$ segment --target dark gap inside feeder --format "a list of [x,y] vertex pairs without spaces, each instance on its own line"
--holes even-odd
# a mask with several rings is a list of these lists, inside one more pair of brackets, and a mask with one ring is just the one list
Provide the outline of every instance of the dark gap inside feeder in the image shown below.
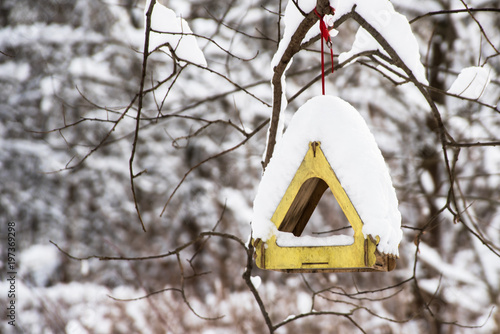
[[325,181],[319,178],[311,178],[303,183],[282,222],[279,227],[280,231],[293,233],[296,236],[301,236],[314,213],[314,218],[307,227],[306,234],[320,237],[335,234],[354,235],[353,229],[330,190],[326,195],[326,201],[322,201],[316,213],[315,211],[321,199],[329,187]]

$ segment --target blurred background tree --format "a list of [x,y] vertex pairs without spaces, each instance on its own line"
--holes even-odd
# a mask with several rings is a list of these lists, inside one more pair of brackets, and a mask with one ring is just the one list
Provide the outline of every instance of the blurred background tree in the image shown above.
[[[447,131],[455,141],[446,146],[452,173],[446,166],[437,126],[428,104],[411,84],[397,85],[376,70],[374,58],[360,58],[351,66],[340,66],[327,79],[327,92],[345,99],[358,109],[373,132],[389,166],[402,211],[404,237],[396,270],[390,273],[314,274],[286,274],[249,269],[248,250],[243,246],[249,240],[252,205],[260,179],[272,101],[270,62],[284,28],[281,16],[287,3],[280,1],[159,1],[187,20],[207,61],[207,68],[180,61],[159,50],[150,55],[144,72],[144,1],[127,0],[48,0],[41,2],[5,0],[0,5],[0,176],[1,182],[0,217],[17,222],[20,263],[18,330],[28,333],[97,333],[304,332],[357,331],[364,332],[492,333],[499,330],[500,232],[500,141],[499,88],[500,7],[497,1],[427,0],[415,4],[400,0],[392,1],[397,11],[406,15],[417,38],[431,93]],[[297,54],[287,74],[288,119],[306,100],[320,93],[318,42]],[[445,93],[463,68],[473,66],[487,66],[492,81],[479,100],[465,99]],[[358,24],[351,20],[343,23],[333,45],[335,56],[351,47]],[[314,233],[328,230],[337,213],[322,200]],[[262,280],[257,290],[248,285],[250,275]],[[77,260],[63,254],[54,244],[73,256],[87,259]],[[122,259],[100,261],[92,255]],[[141,78],[144,73],[144,95],[140,94]],[[157,256],[139,261],[132,258]]]

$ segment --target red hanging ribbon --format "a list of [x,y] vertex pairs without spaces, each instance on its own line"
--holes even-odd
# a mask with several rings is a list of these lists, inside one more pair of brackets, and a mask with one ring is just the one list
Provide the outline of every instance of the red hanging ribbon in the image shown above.
[[[330,50],[332,69],[332,74],[334,71],[333,54],[331,37],[327,26],[323,19],[325,15],[321,16],[317,11],[315,7],[314,12],[319,17],[320,21],[320,30],[322,39],[321,46],[321,55],[322,77],[322,92],[325,96],[325,81],[324,58],[324,52],[323,39],[326,44]],[[330,7],[333,14],[335,13],[335,8]]]

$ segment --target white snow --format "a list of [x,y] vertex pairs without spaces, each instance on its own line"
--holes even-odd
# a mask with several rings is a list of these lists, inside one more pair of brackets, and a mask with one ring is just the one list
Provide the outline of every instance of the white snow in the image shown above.
[[82,27],[74,28],[69,25],[51,24],[37,22],[27,25],[19,25],[7,27],[0,31],[0,45],[8,45],[11,47],[18,47],[28,43],[60,44],[71,45],[85,41],[91,43],[105,43],[105,39],[100,35],[94,32],[87,30]]
[[[293,1],[289,1],[285,10],[283,21],[285,26],[283,36],[279,44],[278,48],[271,61],[271,76],[274,72],[274,69],[279,63],[286,49],[290,43],[292,37],[295,32],[304,18],[304,17]],[[281,78],[282,93],[280,114],[276,138],[276,142],[280,142],[284,126],[284,112],[287,106],[286,91],[286,76],[285,74],[290,67],[293,61],[293,57],[289,62]],[[298,0],[297,3],[303,12],[308,13],[314,10],[316,6],[316,0]],[[304,38],[305,42],[320,33],[319,22],[317,22],[309,31]],[[333,24],[333,15],[329,15],[325,17],[326,21],[329,26]],[[330,7],[337,8],[339,0],[330,0]],[[334,37],[338,33],[336,30],[331,30],[331,36]],[[272,90],[274,90],[273,84],[271,82]],[[269,133],[267,139],[269,142]],[[265,151],[263,155],[265,157],[266,153]],[[266,147],[268,146],[266,142]]]
[[119,79],[111,72],[108,64],[100,60],[87,57],[81,57],[72,59],[70,64],[68,67],[68,71],[76,77],[83,77],[94,78],[97,80],[102,80],[103,82],[120,83]]
[[87,260],[82,260],[81,262],[81,266],[80,271],[83,276],[87,276],[89,273],[89,261]]
[[[384,0],[330,0],[330,5],[337,11],[333,18],[337,19],[351,11],[354,6],[356,12],[360,14],[366,21],[378,31],[398,54],[407,67],[410,69],[418,81],[424,84],[428,84],[425,75],[425,70],[420,60],[420,56],[418,44],[416,39],[412,32],[410,25],[406,17],[401,14],[396,12],[390,1]],[[278,64],[290,42],[293,35],[304,18],[293,1],[289,1],[287,5],[284,17],[285,30],[277,51],[272,60],[271,70]],[[356,35],[356,38],[351,50],[340,54],[339,61],[342,62],[363,51],[378,50],[387,54],[373,37],[364,29],[360,27]],[[310,13],[316,6],[316,0],[305,0],[297,2],[304,13]],[[311,29],[306,36],[305,41],[314,35],[319,34],[319,28],[317,23]],[[331,16],[326,19],[331,24],[333,20]],[[335,31],[332,36],[336,35]]]
[[[335,15],[326,15],[324,19],[328,26],[332,26],[335,20],[351,11],[355,5],[356,11],[371,25],[379,32],[397,53],[419,82],[427,86],[428,82],[425,77],[425,70],[421,62],[418,44],[406,17],[396,12],[389,0],[330,0],[330,6],[335,9]],[[274,67],[278,65],[295,32],[304,18],[304,17],[297,7],[297,3],[305,14],[313,11],[316,5],[316,0],[299,0],[295,3],[291,0],[287,4],[283,20],[285,26],[283,36],[271,62],[271,74]],[[361,26],[356,34],[355,41],[350,51],[341,53],[339,57],[339,62],[343,62],[359,53],[364,51],[379,50],[383,53],[387,54],[373,37]],[[289,63],[281,78],[282,88],[282,100],[276,142],[280,141],[283,127],[284,111],[287,107],[285,74],[292,62],[293,58]],[[305,36],[304,41],[308,40],[320,33],[319,23],[316,23]],[[401,69],[391,64],[385,63],[382,59],[378,59],[385,65],[395,71],[405,75]],[[380,66],[378,68],[392,77],[396,75]],[[336,36],[338,32],[333,29],[330,33],[332,38]]]
[[470,284],[474,285],[483,282],[475,276],[469,271],[465,268],[454,265],[449,264],[444,261],[436,250],[425,244],[422,241],[419,245],[419,258],[428,265],[432,267],[446,277],[465,284]]
[[60,260],[58,251],[53,245],[47,245],[37,244],[29,247],[20,254],[20,258],[21,268],[20,272],[21,276],[30,276],[36,286],[46,286],[59,265],[60,265]]
[[[345,0],[340,2],[340,6],[337,11],[338,15],[340,16],[350,11],[356,5],[355,11],[361,15],[368,23],[378,31],[396,52],[404,63],[408,67],[419,82],[423,84],[428,84],[425,75],[425,70],[420,60],[420,56],[418,44],[416,39],[412,32],[410,25],[406,17],[401,14],[396,12],[391,2],[386,0]],[[374,38],[364,29],[361,26],[356,34],[356,38],[350,51],[339,54],[339,62],[343,62],[355,55],[364,51],[378,50],[387,55],[387,54]]]
[[[151,52],[160,46],[168,43],[174,50],[177,57],[182,60],[205,67],[208,65],[202,52],[192,31],[189,27],[187,22],[182,17],[177,17],[174,11],[158,3],[155,3],[151,18],[151,29],[155,31],[150,33],[149,48],[149,52]],[[148,11],[150,0],[146,2],[145,11]],[[161,47],[165,52],[170,53],[169,48]]]
[[0,73],[2,73],[2,80],[10,80],[15,79],[19,81],[25,81],[29,77],[30,73],[30,65],[27,63],[22,63],[16,64],[13,62],[7,62],[0,65]]
[[[266,241],[278,232],[275,225],[270,220],[308,150],[309,142],[316,141],[321,142],[321,148],[362,220],[364,224],[362,231],[366,239],[370,235],[374,237],[379,236],[380,241],[377,247],[380,252],[388,254],[398,255],[398,246],[402,238],[401,221],[396,195],[384,160],[374,138],[360,114],[348,103],[337,97],[327,96],[318,96],[305,103],[296,113],[282,139],[277,145],[272,158],[263,176],[255,199],[252,223],[253,237]],[[340,241],[343,245],[346,240],[329,240],[335,244]]]
[[306,313],[311,312],[312,308],[313,304],[312,306],[313,301],[311,295],[307,293],[302,292],[297,295],[297,307],[300,313]]
[[255,289],[259,289],[260,286],[262,281],[260,276],[251,276],[250,279],[252,283],[255,288]]
[[290,233],[286,232],[276,231],[276,242],[278,246],[283,247],[303,247],[326,246],[343,246],[350,245],[354,243],[354,239],[352,236],[344,235],[334,235],[326,237],[316,237],[305,235],[306,236],[297,237]]
[[[294,2],[290,0],[287,5],[285,11],[283,20],[284,24],[284,31],[283,36],[279,44],[278,49],[273,58],[271,64],[271,69],[278,65],[278,64],[290,42],[293,35],[296,31],[300,24],[304,18],[302,14],[299,10]],[[314,9],[316,5],[316,0],[298,0],[297,2],[303,12],[308,13]],[[319,28],[316,29],[317,35],[319,32]]]
[[469,67],[462,69],[460,73],[449,89],[448,93],[471,99],[479,99],[483,94],[486,88],[490,81],[490,70],[485,67]]
[[[283,36],[279,44],[278,49],[273,58],[271,64],[271,70],[278,64],[290,42],[293,35],[304,18],[302,14],[297,8],[296,4],[291,0],[290,0],[286,7],[283,20],[285,26]],[[316,0],[298,0],[297,2],[303,12],[310,13],[316,6]],[[306,41],[320,33],[319,23],[316,23],[310,30],[304,39]],[[325,16],[325,20],[330,26],[333,22],[333,17],[338,17],[337,15],[333,16],[329,15]],[[339,5],[339,0],[330,0],[330,6],[336,9]],[[333,38],[337,33],[337,31],[330,32]]]

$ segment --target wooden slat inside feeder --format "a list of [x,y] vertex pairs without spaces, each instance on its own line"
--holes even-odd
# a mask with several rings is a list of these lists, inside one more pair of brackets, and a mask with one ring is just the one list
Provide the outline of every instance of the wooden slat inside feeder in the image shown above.
[[285,232],[291,232],[296,236],[300,236],[302,233],[325,191],[329,188],[326,182],[319,178],[311,178],[303,183],[284,218],[278,230]]

